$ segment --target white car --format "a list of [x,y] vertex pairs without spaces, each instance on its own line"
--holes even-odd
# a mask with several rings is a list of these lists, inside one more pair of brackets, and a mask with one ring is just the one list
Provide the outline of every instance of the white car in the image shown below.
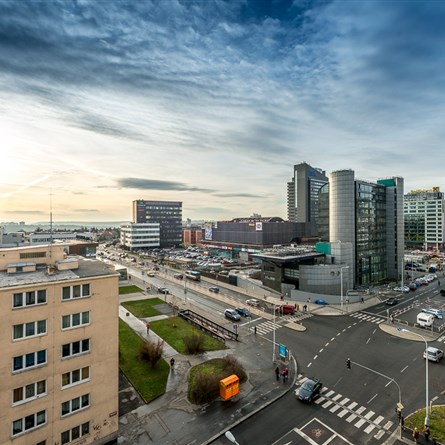
[[433,315],[437,318],[439,319],[443,319],[443,311],[438,309],[432,308],[425,308],[420,311],[422,312]]
[[246,300],[246,304],[247,304],[254,307],[259,307],[259,301],[256,299],[248,299],[250,300]]
[[407,286],[403,286],[403,288],[401,287],[396,287],[392,290],[399,292],[409,293],[410,291],[409,287]]
[[437,362],[438,363],[444,355],[443,351],[437,348],[433,347],[429,347],[424,351],[423,356],[423,358],[428,358],[428,360]]

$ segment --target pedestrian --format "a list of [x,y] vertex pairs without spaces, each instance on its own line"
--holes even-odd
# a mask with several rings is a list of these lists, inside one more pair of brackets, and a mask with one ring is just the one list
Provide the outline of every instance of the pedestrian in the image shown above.
[[430,434],[430,430],[428,425],[425,425],[424,428],[424,436],[426,441],[429,441]]
[[392,314],[390,317],[390,323],[393,324],[394,324],[394,317]]
[[146,323],[147,335],[149,334],[150,327],[150,323],[148,322]]
[[440,286],[440,280],[438,280],[438,286]]
[[413,438],[415,443],[418,443],[419,433],[418,429],[416,428],[418,427],[414,427],[412,434]]
[[364,303],[364,299],[362,295],[361,300],[362,305]]
[[311,298],[310,297],[307,299],[307,303],[310,303],[311,302]]
[[257,332],[257,326],[254,326],[254,333],[256,336]]
[[402,431],[405,431],[405,425],[404,416],[402,415],[400,419],[400,423]]
[[170,360],[171,369],[173,370],[175,362],[175,359],[172,357]]
[[283,383],[285,383],[287,381],[288,377],[288,368],[285,368],[282,372],[283,379]]
[[277,365],[274,372],[275,372],[276,376],[276,380],[278,381],[280,377],[280,369],[278,365]]

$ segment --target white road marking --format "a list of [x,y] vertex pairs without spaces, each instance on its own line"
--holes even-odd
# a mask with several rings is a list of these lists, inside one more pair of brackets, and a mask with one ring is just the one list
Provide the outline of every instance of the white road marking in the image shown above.
[[318,356],[319,355],[315,355],[313,359],[314,360],[316,360]]
[[319,353],[323,352],[324,349],[322,347],[319,351]]
[[361,419],[356,423],[353,425],[358,428],[360,428],[365,422],[366,424],[366,420],[365,419]]
[[332,414],[333,413],[340,409],[341,407],[339,405],[335,405],[329,410]]
[[373,421],[374,424],[379,425],[380,423],[384,418],[383,416],[379,416],[378,418]]
[[375,429],[375,425],[374,424],[370,424],[364,431],[367,435],[368,434],[374,429]]
[[343,397],[341,394],[336,394],[333,398],[334,401],[338,401],[339,399]]
[[368,404],[374,400],[378,395],[378,393],[376,394],[367,402]]
[[371,338],[368,338],[367,342],[366,340],[366,344],[368,344],[370,342]]
[[339,413],[336,415],[340,418],[343,418],[349,411],[346,409],[344,409]]
[[329,400],[321,406],[324,408],[327,408],[333,404],[333,402]]
[[326,397],[330,397],[331,395],[335,393],[336,392],[332,390],[330,391],[326,394],[325,395]]
[[326,348],[329,344],[329,342],[325,344],[325,346]]
[[308,364],[307,367],[309,368],[312,364],[312,362]]
[[407,369],[409,365],[408,365],[404,367],[400,372],[402,373]]
[[352,414],[345,420],[349,423],[351,423],[356,417],[357,419],[357,415],[356,414]]

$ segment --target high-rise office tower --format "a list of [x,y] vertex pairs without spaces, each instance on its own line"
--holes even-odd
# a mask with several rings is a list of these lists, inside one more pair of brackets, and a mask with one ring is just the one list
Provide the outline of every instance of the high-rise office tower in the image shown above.
[[322,191],[323,196],[320,200],[320,215],[329,215],[320,219],[319,224],[319,233],[329,235],[329,242],[347,242],[352,244],[353,249],[350,267],[353,282],[358,285],[378,282],[385,278],[399,279],[403,270],[404,236],[403,213],[403,179],[398,177],[379,180],[375,183],[355,179],[354,171],[350,170],[333,171],[329,176],[329,185],[324,187]]
[[309,222],[316,223],[318,219],[318,198],[320,188],[328,182],[327,178],[324,171],[320,169],[312,167],[304,162],[294,166],[294,175],[291,181],[287,183],[287,198],[288,220],[295,222]]
[[429,190],[414,190],[404,196],[405,234],[405,244],[407,248],[418,249],[443,249],[444,245],[444,232],[445,228],[444,221],[444,213],[445,209],[444,202],[444,193],[440,191],[439,186]]
[[160,247],[171,247],[176,246],[182,243],[182,202],[170,201],[161,201],[135,200],[133,203],[133,223],[159,223],[160,227]]
[[113,268],[99,261],[66,255],[64,243],[0,249],[0,312],[2,316],[0,324],[0,444],[5,445],[45,445],[77,443],[87,444],[104,444],[117,438],[118,424],[118,275]]

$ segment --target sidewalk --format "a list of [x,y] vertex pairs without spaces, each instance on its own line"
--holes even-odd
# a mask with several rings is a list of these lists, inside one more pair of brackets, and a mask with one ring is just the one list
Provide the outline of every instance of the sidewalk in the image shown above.
[[[272,344],[261,337],[255,335],[246,327],[240,331],[240,342],[227,342],[228,349],[191,356],[179,354],[171,347],[166,345],[164,359],[175,357],[175,366],[169,377],[165,394],[147,405],[141,406],[119,418],[119,433],[118,444],[127,445],[159,444],[168,445],[208,444],[229,429],[275,401],[293,388],[297,375],[297,366],[293,357],[287,365],[289,369],[289,380],[285,383],[276,380],[274,373],[275,366],[272,360]],[[234,355],[244,367],[248,375],[248,381],[240,386],[240,394],[230,401],[217,400],[207,405],[199,406],[191,404],[187,399],[187,379],[190,368],[212,358],[223,357],[230,354]],[[131,314],[127,315],[127,310],[120,305],[119,310],[119,317],[143,337],[147,338],[145,323]],[[149,338],[160,338],[150,329]]]

